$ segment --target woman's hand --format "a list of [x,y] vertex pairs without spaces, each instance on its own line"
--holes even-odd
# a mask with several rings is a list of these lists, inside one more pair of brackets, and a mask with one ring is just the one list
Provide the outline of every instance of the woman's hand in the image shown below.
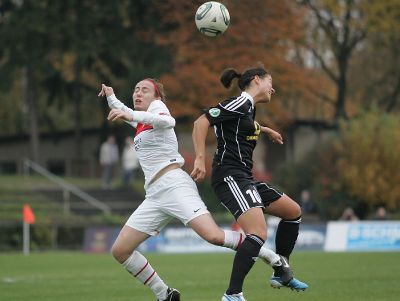
[[98,95],[99,97],[103,97],[105,96],[107,97],[113,94],[114,94],[113,88],[105,85],[103,84],[102,83],[101,90]]
[[194,162],[194,167],[192,172],[190,175],[196,182],[201,181],[205,178],[206,173],[205,162],[204,158],[196,158]]
[[108,120],[113,121],[120,119],[122,119],[125,121],[132,122],[133,120],[133,115],[120,109],[112,109],[109,114],[107,118]]
[[269,132],[268,136],[271,140],[272,142],[280,144],[283,144],[283,139],[280,133],[271,129],[270,134]]
[[261,131],[267,134],[267,135],[272,142],[280,144],[283,144],[283,139],[280,133],[276,131],[272,130],[272,129],[267,127],[261,126]]

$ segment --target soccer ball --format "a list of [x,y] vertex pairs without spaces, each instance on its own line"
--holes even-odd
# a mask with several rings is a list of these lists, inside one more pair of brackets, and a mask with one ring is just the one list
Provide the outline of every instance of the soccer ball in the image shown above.
[[230,16],[228,11],[224,5],[218,2],[211,1],[203,4],[198,8],[195,17],[195,21],[196,25],[200,32],[205,35],[213,37],[222,34],[228,27],[230,23]]

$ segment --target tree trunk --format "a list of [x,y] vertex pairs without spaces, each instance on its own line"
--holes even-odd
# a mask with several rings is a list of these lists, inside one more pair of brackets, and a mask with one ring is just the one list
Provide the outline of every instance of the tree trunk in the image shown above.
[[75,79],[73,95],[74,95],[75,129],[74,128],[75,144],[75,170],[78,175],[83,175],[82,157],[82,129],[81,106],[81,79],[80,74],[81,70],[79,62],[77,61],[75,71]]
[[335,122],[340,118],[347,118],[345,107],[347,87],[347,83],[348,61],[350,53],[346,52],[345,50],[341,50],[341,52],[337,59],[338,61],[338,66],[339,74],[337,84],[337,96],[335,116]]
[[39,163],[40,158],[39,154],[40,154],[39,148],[40,150],[39,135],[38,122],[37,109],[35,87],[35,82],[32,67],[28,65],[22,69],[23,85],[23,89],[24,101],[26,105],[27,109],[27,114],[29,122],[28,124],[29,126],[30,148],[31,149],[30,158],[35,162]]
[[75,118],[74,136],[75,140],[75,158],[73,163],[74,167],[73,169],[76,174],[80,176],[83,175],[83,170],[84,168],[82,160],[82,130],[81,107],[81,99],[82,95],[81,90],[81,80],[82,62],[81,55],[79,52],[81,48],[80,44],[82,39],[81,24],[83,22],[82,17],[82,1],[77,1],[75,5],[75,12],[77,17],[75,25],[75,38],[73,41],[74,46],[74,50],[76,57],[75,68],[74,66],[75,79],[73,87],[73,95]]

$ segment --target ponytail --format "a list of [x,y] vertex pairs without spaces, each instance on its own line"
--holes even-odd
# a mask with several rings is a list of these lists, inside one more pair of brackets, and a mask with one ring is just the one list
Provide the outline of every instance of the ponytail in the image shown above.
[[241,76],[241,74],[236,71],[236,70],[232,68],[225,69],[221,76],[220,79],[221,82],[225,88],[230,88],[232,81],[235,78],[240,78]]
[[256,68],[248,69],[242,74],[238,72],[233,68],[229,68],[223,71],[221,75],[220,80],[224,87],[229,89],[234,78],[238,78],[238,86],[242,92],[246,89],[246,88],[254,78],[256,76],[264,77],[264,76],[268,75],[267,71],[263,68],[262,67],[258,67]]

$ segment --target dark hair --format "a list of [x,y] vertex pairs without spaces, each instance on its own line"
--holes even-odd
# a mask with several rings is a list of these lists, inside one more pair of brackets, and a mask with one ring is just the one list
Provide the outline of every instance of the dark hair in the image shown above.
[[225,88],[229,88],[231,85],[232,81],[234,78],[238,78],[238,86],[242,92],[247,87],[254,78],[256,76],[265,77],[263,76],[269,75],[265,69],[261,67],[257,67],[255,68],[248,69],[242,74],[238,73],[234,68],[229,68],[225,70],[224,71],[221,75],[220,80],[222,84],[223,84]]

